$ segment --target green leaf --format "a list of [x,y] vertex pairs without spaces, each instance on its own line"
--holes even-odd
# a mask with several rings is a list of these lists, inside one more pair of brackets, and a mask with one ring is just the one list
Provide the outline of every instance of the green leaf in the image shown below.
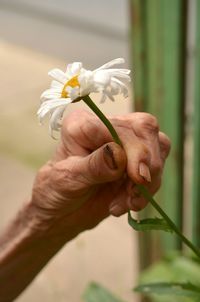
[[173,230],[164,219],[157,218],[153,218],[145,219],[138,221],[133,218],[130,213],[130,210],[128,213],[128,222],[131,227],[137,231],[145,231],[156,230],[160,230],[173,233]]
[[[172,282],[185,283],[190,283],[194,284],[198,287],[200,287],[200,266],[198,262],[192,258],[183,256],[180,253],[170,252],[165,258],[151,266],[140,274],[139,283],[144,284],[161,282],[174,283]],[[152,298],[152,301],[157,302],[169,302],[173,301],[180,302],[194,302],[194,298],[189,297],[177,296],[173,300],[170,294],[162,295],[152,293],[148,295]]]
[[94,282],[93,282],[89,284],[89,285],[86,289],[85,294],[84,292],[83,298],[85,302],[125,302],[120,299],[116,297],[106,289],[100,285]]
[[140,292],[146,294],[151,294],[168,295],[172,295],[188,297],[192,298],[198,301],[199,301],[200,297],[200,287],[197,287],[197,286],[190,283],[170,282],[171,283],[165,282],[162,282],[158,283],[149,283],[140,285],[134,289],[135,291]]
[[171,282],[192,283],[199,287],[200,287],[200,264],[189,257],[184,256],[180,254],[172,254],[171,252],[169,256],[168,254],[165,258],[151,266],[148,269],[144,270],[140,276],[140,284],[148,283],[167,282]]

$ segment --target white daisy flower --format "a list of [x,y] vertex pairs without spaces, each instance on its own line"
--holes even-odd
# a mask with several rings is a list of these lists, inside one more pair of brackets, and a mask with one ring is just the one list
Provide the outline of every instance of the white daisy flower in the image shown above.
[[124,97],[128,97],[128,82],[130,82],[130,70],[119,68],[110,68],[117,64],[121,64],[125,62],[123,58],[117,58],[92,71],[84,69],[81,62],[76,62],[67,65],[66,73],[58,69],[53,69],[48,74],[54,79],[51,84],[50,88],[44,91],[41,96],[41,105],[37,113],[37,114],[41,123],[47,114],[50,114],[50,121],[49,125],[51,136],[53,130],[58,131],[61,126],[60,122],[67,105],[70,103],[78,101],[88,94],[95,92],[100,92],[102,95],[101,102],[104,102],[108,98],[114,102],[114,96],[122,93]]

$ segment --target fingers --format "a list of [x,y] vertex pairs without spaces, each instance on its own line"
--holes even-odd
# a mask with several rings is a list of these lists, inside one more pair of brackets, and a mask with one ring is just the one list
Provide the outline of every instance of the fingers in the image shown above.
[[[125,190],[120,194],[118,199],[115,200],[110,208],[110,213],[115,216],[119,216],[130,210],[138,211],[143,209],[148,203],[141,195],[138,191],[134,183],[143,183],[139,177],[139,176],[143,176],[143,182],[151,194],[154,194],[159,189],[161,182],[161,176],[165,160],[169,153],[170,149],[170,140],[164,133],[160,132],[156,119],[148,114],[137,114],[132,128],[136,136],[133,142],[133,134],[131,134],[130,128],[126,129],[125,134],[121,133],[127,155],[128,163],[128,174],[131,180],[127,185],[128,189],[126,194]],[[128,137],[132,137],[132,141],[127,139]],[[127,136],[128,130],[129,134]]]
[[114,216],[118,217],[126,213],[128,210],[139,211],[146,207],[146,206],[148,202],[135,190],[136,191],[131,193],[131,196],[127,191],[125,187],[123,190],[121,190],[116,199],[111,204],[109,208],[110,214]]
[[[162,172],[165,160],[170,150],[170,144],[169,140],[165,134],[159,131],[159,127],[156,118],[149,114],[145,113],[132,113],[127,115],[111,118],[111,122],[119,135],[123,145],[127,158],[127,173],[133,183],[142,184],[146,185],[146,186],[159,187]],[[65,119],[63,124],[62,135],[63,143],[69,155],[73,155],[88,156],[94,150],[95,150],[105,143],[112,141],[112,138],[109,132],[103,123],[93,114],[83,110],[79,110]]]
[[[111,215],[118,217],[126,213],[128,210],[132,210],[137,212],[143,209],[147,206],[148,202],[142,195],[135,184],[130,180],[121,189],[118,195],[112,203],[110,204],[109,209]],[[158,190],[160,183],[156,182],[153,183],[155,184],[151,184],[147,187],[150,193],[153,194]]]
[[86,193],[88,189],[97,184],[102,184],[114,181],[120,178],[123,174],[126,167],[126,156],[124,150],[120,146],[115,143],[110,143],[101,147],[89,155],[85,157],[72,156],[67,159],[54,164],[51,174],[51,181],[53,186],[55,190],[74,197],[75,196]]
[[[76,112],[65,119],[63,124],[62,133],[63,143],[69,155],[79,155],[84,156],[94,150],[98,148],[105,143],[113,140],[108,130],[105,126],[97,117],[90,113],[81,110]],[[129,121],[125,119],[121,121],[122,120],[110,119],[119,134],[128,157],[128,167],[127,165],[128,172],[133,181],[137,183],[144,183],[150,179],[150,171],[148,171],[148,167],[150,164],[150,153],[148,149],[144,143],[136,136],[132,129],[127,129],[127,123],[129,126]],[[144,167],[146,163],[146,172]]]
[[116,217],[118,217],[126,213],[128,210],[129,209],[127,203],[128,196],[126,190],[121,190],[117,197],[115,198],[114,202],[111,203],[109,207],[109,210],[110,214]]
[[113,141],[111,136],[109,132],[105,126],[93,113],[83,110],[78,110],[73,113],[65,117],[63,121],[61,134],[63,146],[64,146],[69,156],[70,155],[77,155],[84,156],[95,150],[106,143]]
[[[127,169],[130,177],[135,183],[147,184],[154,175],[159,175],[162,171],[164,161],[169,151],[169,139],[163,134],[158,132],[159,128],[156,118],[147,113],[132,113],[128,115],[111,118],[112,123],[119,135],[127,155],[128,161]],[[105,143],[112,141],[112,138],[108,130],[102,122],[93,114],[84,110],[78,110],[64,119],[62,130],[62,137],[63,143],[69,155],[78,155],[83,156],[87,155],[92,151],[98,148]]]
[[143,184],[148,184],[154,176],[159,174],[162,168],[162,164],[160,154],[160,147],[159,143],[158,134],[159,129],[158,124],[156,120],[152,115],[145,113],[137,113],[131,114],[125,117],[119,118],[114,121],[122,142],[127,155],[128,164],[127,165],[127,173],[134,183]]
[[[135,137],[130,135],[129,131],[127,131],[127,133],[122,135],[122,140],[125,151],[127,155],[127,173],[131,180],[135,183],[145,184],[151,181],[150,162],[151,164],[151,155],[146,145],[141,142]],[[129,133],[129,138],[128,136]]]

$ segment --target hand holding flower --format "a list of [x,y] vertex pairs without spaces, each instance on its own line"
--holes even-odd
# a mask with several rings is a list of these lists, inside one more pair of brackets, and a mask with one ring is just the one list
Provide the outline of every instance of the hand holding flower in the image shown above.
[[[170,148],[170,142],[166,135],[160,131],[156,119],[151,115],[144,113],[133,113],[122,116],[114,116],[107,119],[89,97],[90,92],[101,92],[103,102],[107,97],[114,101],[114,96],[120,93],[127,97],[127,84],[130,79],[128,69],[115,69],[109,68],[118,63],[122,63],[124,59],[116,59],[93,71],[84,70],[81,63],[75,63],[68,65],[66,73],[56,69],[49,73],[55,79],[52,83],[50,89],[45,91],[41,97],[42,103],[38,112],[41,122],[46,115],[50,113],[50,133],[61,129],[61,141],[52,160],[42,167],[37,176],[34,185],[31,199],[17,215],[0,239],[1,246],[0,265],[0,289],[2,301],[11,301],[17,297],[43,267],[60,249],[67,242],[86,229],[92,228],[110,214],[119,216],[130,210],[139,211],[149,201],[165,220],[168,228],[174,231],[200,258],[200,251],[181,232],[157,203],[151,195],[157,191],[160,185],[163,167]],[[65,118],[61,126],[61,119],[67,104],[75,102],[83,99],[101,120],[101,121],[93,114],[86,111],[77,111]],[[136,224],[136,229],[166,229],[166,225],[160,226],[158,220],[150,219],[151,227],[144,221],[142,223],[132,220],[133,228]],[[12,288],[9,287],[12,280]],[[131,217],[129,212],[129,222]]]
[[61,141],[53,159],[44,166],[38,174],[34,187],[33,194],[33,201],[43,218],[44,223],[47,221],[55,226],[52,230],[66,234],[69,225],[75,228],[79,228],[78,233],[88,228],[92,228],[111,213],[116,216],[119,216],[131,209],[137,211],[143,208],[147,202],[142,196],[139,196],[134,184],[138,183],[146,185],[152,193],[156,192],[160,185],[162,172],[165,160],[169,152],[170,145],[169,140],[163,133],[159,132],[157,122],[155,118],[149,114],[143,113],[133,113],[122,116],[114,116],[110,118],[111,123],[113,124],[123,144],[124,150],[115,143],[112,142],[112,136],[103,123],[93,114],[82,110],[78,110],[66,117],[63,121],[61,133]]
[[0,285],[1,301],[13,301],[32,280],[44,266],[62,247],[66,243],[83,231],[94,227],[111,213],[117,217],[130,209],[138,210],[145,206],[146,202],[134,189],[133,183],[141,183],[147,185],[150,191],[154,192],[159,186],[164,162],[169,150],[169,141],[165,135],[159,132],[155,118],[148,114],[142,113],[133,113],[122,116],[112,116],[110,120],[118,132],[124,148],[114,142],[110,133],[103,123],[93,114],[86,111],[79,110],[68,116],[63,120],[61,132],[61,141],[53,158],[41,168],[37,175],[34,185],[31,199],[20,211],[0,239],[1,250],[0,255]]
[[[50,113],[50,131],[52,136],[52,130],[60,130],[60,121],[64,112],[65,108],[68,103],[76,102],[82,100],[89,106],[105,125],[109,131],[114,141],[119,145],[125,147],[112,124],[92,101],[89,95],[92,92],[98,92],[102,93],[102,102],[107,97],[113,101],[115,95],[121,93],[126,97],[128,90],[127,85],[130,80],[129,74],[131,70],[123,69],[111,69],[112,65],[124,63],[123,58],[118,58],[107,63],[94,71],[86,70],[82,67],[82,64],[77,62],[68,65],[65,73],[57,69],[50,72],[50,75],[56,79],[51,85],[51,89],[44,92],[41,97],[41,100],[44,101],[38,111],[38,115],[41,121],[47,113]],[[145,182],[145,186],[139,182],[135,181],[131,177],[129,193],[130,197],[133,192],[138,195],[138,202],[141,210],[143,203],[149,201],[164,219],[148,219],[138,223],[131,216],[129,211],[128,217],[129,223],[134,229],[141,230],[158,229],[168,231],[175,232],[190,249],[200,258],[200,252],[182,233],[168,216],[157,203],[150,194],[157,190],[150,190]],[[152,159],[149,155],[149,162],[141,161],[137,170],[144,181],[151,182],[151,174],[148,165],[152,165]],[[123,209],[119,204],[113,204],[112,210],[120,214]],[[159,168],[156,172],[156,177],[160,177]],[[129,197],[129,204],[131,204],[133,198]],[[143,157],[148,158],[148,151],[146,151],[146,156]],[[130,173],[135,173],[128,170],[128,178]],[[152,131],[150,131],[150,136],[151,138]],[[159,162],[159,156],[156,161]],[[162,165],[156,165],[160,168]],[[166,136],[164,140],[168,140]]]

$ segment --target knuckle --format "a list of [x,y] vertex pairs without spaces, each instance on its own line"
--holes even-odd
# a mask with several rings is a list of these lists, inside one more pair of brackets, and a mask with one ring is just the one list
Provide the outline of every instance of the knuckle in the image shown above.
[[134,121],[134,125],[136,122],[137,127],[142,131],[143,129],[152,132],[156,132],[156,134],[159,130],[159,125],[158,121],[156,117],[148,113],[138,113],[136,117],[136,121]]
[[[142,161],[142,160],[150,162],[151,158],[151,153],[149,147],[144,143],[139,141],[139,142],[134,144],[134,147],[137,153],[137,155],[140,161]],[[136,156],[136,153],[135,154]]]

